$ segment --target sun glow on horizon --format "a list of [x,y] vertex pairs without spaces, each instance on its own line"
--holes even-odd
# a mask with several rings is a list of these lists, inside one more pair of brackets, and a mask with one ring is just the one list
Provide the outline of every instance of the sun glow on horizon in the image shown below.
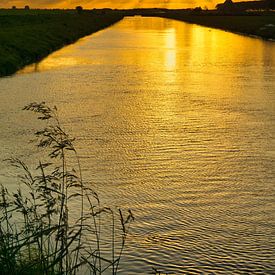
[[130,1],[122,0],[72,0],[5,0],[0,4],[0,8],[9,8],[13,6],[20,7],[24,7],[26,4],[33,8],[58,8],[63,9],[70,8],[74,8],[78,5],[80,5],[87,9],[100,8],[128,9],[137,8],[166,8],[170,9],[187,8],[192,8],[198,6],[212,8],[214,8],[216,4],[221,1],[215,0],[158,0],[128,0]]

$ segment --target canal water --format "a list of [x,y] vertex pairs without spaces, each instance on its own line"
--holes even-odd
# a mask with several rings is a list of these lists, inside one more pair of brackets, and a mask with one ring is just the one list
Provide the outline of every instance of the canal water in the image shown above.
[[[37,162],[38,154],[28,142],[32,137],[32,133],[39,125],[32,115],[22,111],[22,107],[31,102],[45,101],[51,106],[57,105],[61,122],[69,133],[75,137],[85,180],[90,181],[105,205],[132,210],[136,218],[129,235],[120,267],[120,274],[151,274],[153,266],[170,274],[265,274],[275,273],[275,43],[172,20],[157,18],[129,17],[108,29],[87,37],[50,55],[41,62],[27,67],[13,76],[0,79],[0,155],[2,159],[12,156],[21,158],[32,165]],[[13,170],[1,161],[0,168],[0,181],[15,189]]]

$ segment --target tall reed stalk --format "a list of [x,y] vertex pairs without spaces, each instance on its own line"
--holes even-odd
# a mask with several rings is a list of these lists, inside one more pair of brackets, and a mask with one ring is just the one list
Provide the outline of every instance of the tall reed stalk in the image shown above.
[[[83,181],[80,162],[74,144],[74,140],[64,130],[59,121],[56,108],[50,108],[43,102],[41,103],[32,103],[24,107],[24,110],[31,111],[38,115],[38,119],[46,121],[46,125],[42,130],[35,132],[38,142],[37,147],[47,150],[48,156],[47,161],[39,161],[36,171],[31,171],[25,163],[19,159],[11,158],[7,160],[11,165],[19,169],[19,177],[23,187],[19,187],[16,192],[10,192],[5,186],[1,184],[0,200],[0,274],[49,274],[117,274],[120,261],[128,231],[134,218],[130,210],[125,215],[119,208],[117,212],[110,208],[102,207],[98,196],[91,186]],[[107,248],[103,248],[105,233],[101,232],[103,227],[111,228],[111,236]],[[76,167],[71,167],[72,160],[75,160]],[[72,212],[71,208],[78,210],[77,214]],[[118,225],[121,233],[116,234]]]

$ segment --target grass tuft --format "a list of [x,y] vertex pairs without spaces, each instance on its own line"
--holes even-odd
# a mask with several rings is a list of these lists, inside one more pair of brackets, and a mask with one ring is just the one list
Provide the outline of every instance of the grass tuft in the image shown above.
[[[35,133],[38,141],[37,146],[47,151],[48,155],[47,161],[39,161],[35,171],[31,171],[25,163],[19,159],[13,158],[6,160],[11,165],[19,170],[19,178],[23,187],[19,187],[16,192],[11,192],[1,184],[0,194],[0,274],[77,274],[117,274],[118,268],[130,225],[134,218],[130,210],[126,213],[101,206],[99,197],[91,187],[83,181],[79,159],[74,144],[74,140],[64,130],[59,121],[56,108],[50,108],[43,102],[41,103],[32,103],[24,107],[24,110],[31,111],[37,114],[39,119],[47,122],[45,127]],[[75,159],[76,167],[70,167],[71,159]],[[107,228],[109,235],[102,231]]]

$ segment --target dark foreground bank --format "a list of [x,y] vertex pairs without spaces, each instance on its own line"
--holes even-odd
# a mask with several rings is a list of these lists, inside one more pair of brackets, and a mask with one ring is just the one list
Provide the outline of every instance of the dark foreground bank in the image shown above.
[[83,12],[79,14],[75,11],[61,11],[57,13],[56,11],[42,13],[40,12],[30,12],[21,10],[17,12],[5,12],[0,13],[0,76],[11,75],[24,66],[38,61],[49,54],[65,45],[73,42],[80,38],[105,28],[121,20],[124,16],[114,13],[100,14],[89,12]]
[[179,20],[182,21],[220,29],[238,33],[260,37],[264,39],[271,39],[275,40],[275,15],[269,14],[268,15],[262,14],[231,15],[207,14],[209,13],[201,14],[189,14],[178,12],[169,12],[159,15],[162,17]]

